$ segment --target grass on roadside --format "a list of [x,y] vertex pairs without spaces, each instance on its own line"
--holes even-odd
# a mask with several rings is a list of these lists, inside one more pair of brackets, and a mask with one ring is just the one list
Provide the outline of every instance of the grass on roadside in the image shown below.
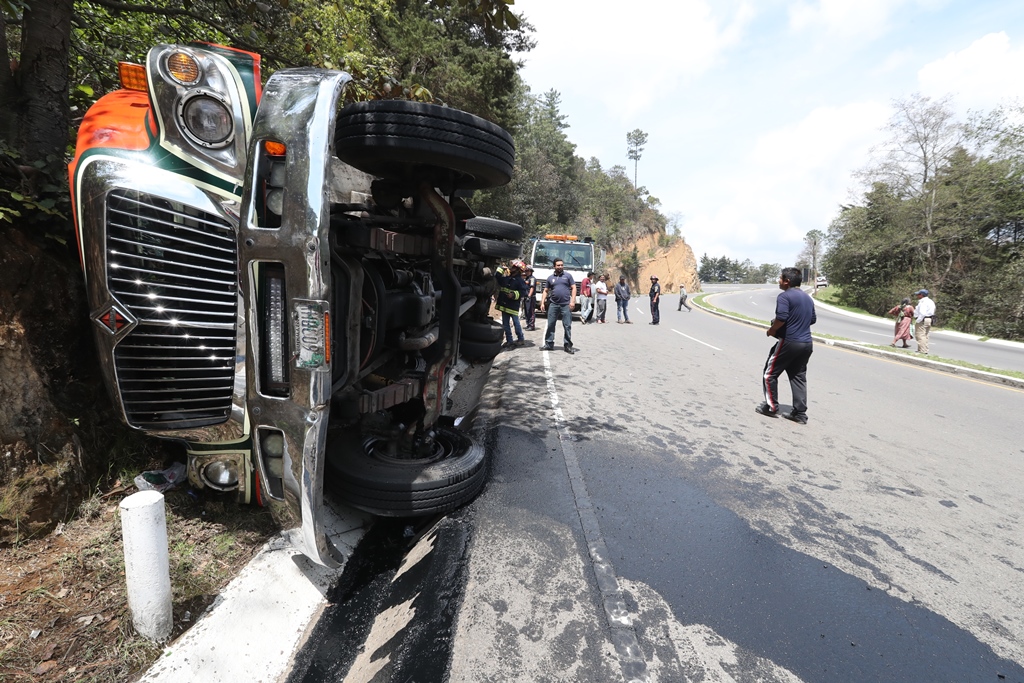
[[[0,680],[115,682],[131,680],[160,656],[162,648],[134,632],[127,603],[119,501],[135,489],[131,486],[116,495],[98,493],[83,503],[74,519],[46,538],[30,540],[0,551],[0,603],[4,606],[0,626]],[[237,572],[278,529],[266,510],[203,498],[195,499],[180,488],[165,493],[173,602],[173,639],[189,628]]]

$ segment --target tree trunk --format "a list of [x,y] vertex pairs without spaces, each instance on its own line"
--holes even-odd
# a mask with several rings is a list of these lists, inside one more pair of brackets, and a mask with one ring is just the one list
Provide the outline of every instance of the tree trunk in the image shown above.
[[16,70],[9,78],[0,78],[0,98],[12,111],[13,121],[5,121],[0,133],[4,134],[22,156],[22,163],[27,164],[42,160],[52,174],[60,174],[69,135],[69,66],[71,18],[73,10],[73,0],[30,0],[24,15],[20,61]]

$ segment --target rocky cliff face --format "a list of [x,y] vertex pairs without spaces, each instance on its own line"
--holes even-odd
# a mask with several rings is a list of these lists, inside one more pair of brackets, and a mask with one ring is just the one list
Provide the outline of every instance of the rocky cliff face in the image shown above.
[[[650,234],[641,238],[635,243],[640,259],[638,283],[641,293],[647,290],[652,275],[658,275],[664,293],[678,292],[680,285],[685,286],[688,293],[692,294],[701,291],[697,272],[698,266],[691,247],[682,238],[667,248],[658,247],[659,234]],[[618,264],[621,256],[632,251],[633,244],[627,248],[606,256],[607,269],[613,281],[617,281],[620,274]]]

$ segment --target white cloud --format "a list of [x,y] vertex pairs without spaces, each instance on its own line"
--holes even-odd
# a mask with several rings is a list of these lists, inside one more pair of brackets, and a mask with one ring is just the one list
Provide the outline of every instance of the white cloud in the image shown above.
[[856,36],[863,39],[875,38],[885,33],[889,27],[889,18],[901,3],[899,0],[818,0],[818,2],[797,2],[789,7],[790,28],[796,32],[809,31],[822,31],[830,36]]
[[552,86],[563,92],[585,93],[603,103],[619,121],[627,121],[648,108],[684,80],[698,76],[712,67],[721,53],[739,42],[755,13],[747,2],[739,2],[725,17],[706,0],[677,0],[669,4],[656,0],[635,0],[625,5],[618,1],[519,0],[514,7],[545,37],[532,52],[525,55],[527,81],[542,91]]
[[909,5],[926,10],[935,10],[946,4],[948,0],[797,0],[788,7],[790,29],[795,32],[813,31],[823,33],[825,39],[843,38],[869,41],[886,34],[893,26],[893,17],[904,7]]
[[922,67],[918,73],[919,86],[924,94],[937,97],[952,93],[961,106],[977,110],[988,110],[1005,101],[1024,96],[1024,80],[1020,76],[1024,71],[1024,46],[1011,44],[1009,36],[1004,32],[989,34],[975,41],[965,49],[953,52]]
[[835,107],[823,107],[813,110],[797,123],[763,133],[739,167],[744,170],[733,176],[724,197],[709,187],[701,206],[695,207],[682,229],[691,245],[700,253],[752,259],[757,262],[791,262],[795,257],[803,237],[810,228],[825,230],[841,203],[848,201],[851,172],[863,164],[869,149],[882,135],[880,129],[891,113],[885,103],[864,102]]

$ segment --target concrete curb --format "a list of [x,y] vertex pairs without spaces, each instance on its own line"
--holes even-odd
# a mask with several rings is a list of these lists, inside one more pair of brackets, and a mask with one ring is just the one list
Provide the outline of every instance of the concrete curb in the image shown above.
[[[314,563],[297,551],[289,541],[287,531],[271,539],[223,590],[192,627],[165,648],[163,655],[138,679],[139,683],[177,683],[181,681],[282,681],[289,674],[296,653],[306,640],[310,627],[327,604],[326,594],[342,574],[344,566],[331,570]],[[327,533],[348,558],[372,522],[372,515],[350,508],[335,508],[329,505],[325,509]],[[497,419],[504,382],[510,359],[499,356],[469,427],[474,438],[484,440]]]
[[[142,683],[176,683],[180,681],[278,681],[287,674],[296,650],[305,639],[308,626],[326,605],[326,594],[345,568],[329,569],[316,564],[295,550],[284,531],[266,544],[225,588],[191,628],[165,648],[163,655],[138,680]],[[335,510],[328,505],[325,509],[329,535],[348,557],[366,530],[368,515],[354,510]]]
[[[1024,390],[1024,380],[1008,376],[946,363],[919,356],[913,356],[871,347],[863,343],[829,339],[812,334],[817,342],[877,357],[936,370],[991,383]],[[700,307],[703,311],[762,329],[768,329],[768,325],[762,322],[751,320],[703,306],[701,301],[693,301],[694,305]],[[843,314],[842,310],[816,301],[815,306],[819,305]],[[844,312],[852,317],[865,318],[869,316]],[[716,294],[707,294],[704,299],[709,299]],[[876,322],[878,318],[870,318]]]

